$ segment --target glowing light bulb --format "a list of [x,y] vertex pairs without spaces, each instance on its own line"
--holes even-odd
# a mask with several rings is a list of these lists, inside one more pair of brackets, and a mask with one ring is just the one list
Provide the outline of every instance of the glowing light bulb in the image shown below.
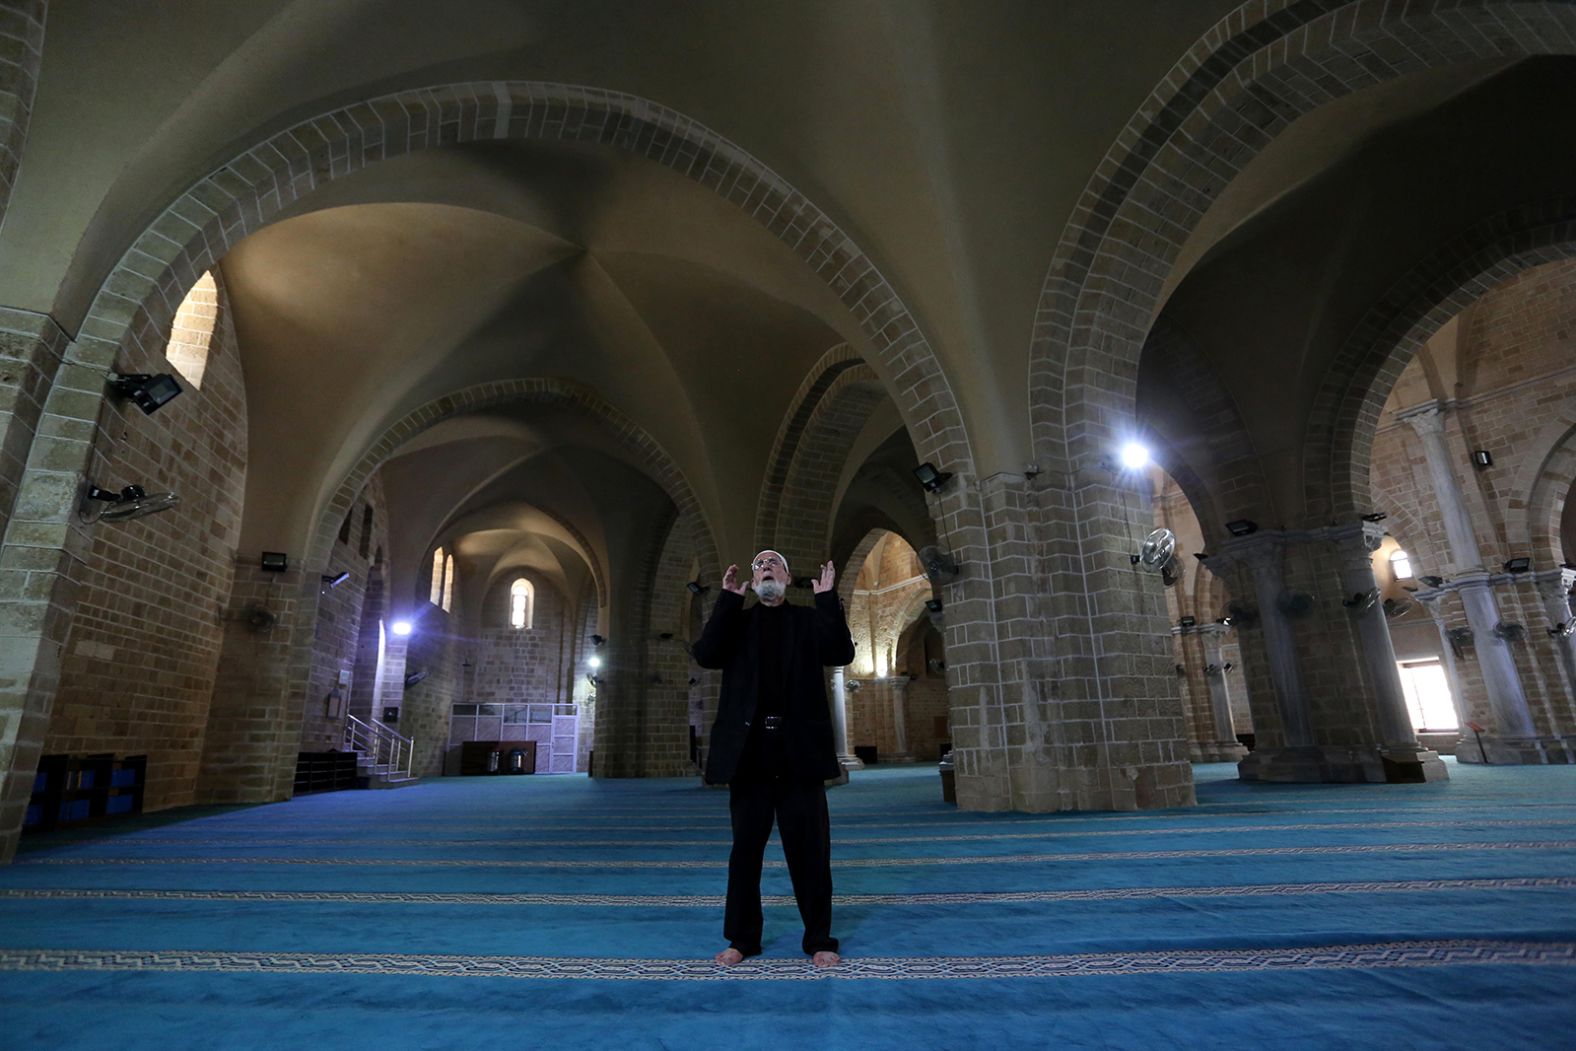
[[1134,470],[1147,466],[1150,462],[1151,454],[1147,447],[1135,441],[1125,444],[1121,451],[1121,461],[1124,467]]
[[409,636],[413,630],[413,626],[411,622],[407,620],[395,620],[391,627],[392,632],[397,636]]
[[602,666],[602,661],[600,657],[593,655],[588,660],[589,667],[596,670]]

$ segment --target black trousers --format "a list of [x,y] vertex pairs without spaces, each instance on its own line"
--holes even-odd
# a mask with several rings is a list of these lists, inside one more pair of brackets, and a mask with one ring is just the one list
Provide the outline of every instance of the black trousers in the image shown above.
[[731,946],[747,957],[760,954],[763,923],[760,886],[763,857],[775,817],[779,829],[796,901],[804,925],[803,952],[836,951],[839,943],[831,934],[832,885],[830,863],[830,830],[824,782],[771,775],[735,779],[730,785],[730,808],[734,841],[730,858],[723,934]]

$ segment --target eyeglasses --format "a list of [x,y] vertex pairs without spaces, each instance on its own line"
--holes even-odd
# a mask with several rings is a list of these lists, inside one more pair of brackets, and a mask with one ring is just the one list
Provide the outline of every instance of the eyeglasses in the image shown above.
[[772,565],[781,566],[785,565],[780,558],[773,556],[769,556],[758,559],[751,563],[752,568],[757,571],[762,570]]

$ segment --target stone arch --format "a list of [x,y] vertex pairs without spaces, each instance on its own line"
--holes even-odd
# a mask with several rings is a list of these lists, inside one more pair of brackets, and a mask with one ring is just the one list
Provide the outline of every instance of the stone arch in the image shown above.
[[1557,567],[1570,556],[1564,549],[1561,527],[1566,503],[1576,476],[1576,406],[1563,406],[1560,418],[1547,425],[1537,438],[1533,447],[1544,452],[1535,458],[1529,458],[1515,479],[1508,499],[1512,510],[1509,539],[1513,547],[1530,551],[1536,567],[1542,569]]
[[[1163,315],[1155,320],[1142,350],[1143,356],[1157,355],[1163,375],[1155,381],[1175,387],[1178,398],[1195,411],[1195,434],[1206,436],[1203,463],[1189,464],[1167,439],[1162,466],[1179,484],[1203,527],[1206,539],[1214,543],[1224,521],[1251,516],[1265,506],[1267,492],[1255,445],[1235,403],[1213,369],[1184,331]],[[1142,382],[1138,389],[1138,404],[1141,409],[1152,386]],[[1205,471],[1214,485],[1207,485],[1196,469]]]
[[608,90],[550,83],[497,81],[453,84],[410,90],[354,103],[299,123],[259,143],[207,175],[176,199],[127,251],[94,298],[78,339],[90,356],[108,361],[123,343],[162,347],[177,305],[200,275],[243,238],[273,221],[280,212],[324,183],[392,157],[442,145],[481,140],[559,141],[604,146],[645,157],[691,179],[737,205],[793,251],[836,294],[859,325],[887,376],[895,377],[892,394],[911,434],[926,456],[972,475],[972,456],[958,406],[934,352],[910,311],[869,257],[825,213],[758,159],[698,122],[650,100]]
[[804,576],[812,560],[823,558],[833,525],[835,486],[852,446],[874,410],[888,395],[872,368],[857,359],[837,369],[835,376],[823,385],[817,384],[810,394],[817,399],[798,406],[792,416],[805,419],[779,451],[783,463],[771,463],[772,478],[781,474],[781,485],[763,493],[760,536],[786,555]]
[[322,564],[331,548],[337,525],[378,467],[390,458],[400,446],[439,422],[491,408],[525,404],[553,405],[578,411],[610,430],[619,443],[634,454],[633,458],[674,501],[680,523],[690,531],[702,564],[717,572],[716,545],[698,501],[683,474],[671,458],[644,430],[589,388],[561,379],[536,378],[484,383],[452,392],[413,410],[391,426],[368,447],[317,514],[317,524],[309,543],[305,564],[315,566]]
[[1164,286],[1185,243],[1225,186],[1292,121],[1338,98],[1407,74],[1469,61],[1576,52],[1576,8],[1556,2],[1506,4],[1481,0],[1435,5],[1394,4],[1384,0],[1266,4],[1253,0],[1227,15],[1193,45],[1130,120],[1086,187],[1066,227],[1044,282],[1031,337],[1029,378],[1032,438],[1038,459],[1068,468],[1096,463],[1116,424],[1130,415],[1140,348],[1160,307]]
[[1371,500],[1368,467],[1374,439],[1386,399],[1408,363],[1439,328],[1501,282],[1531,267],[1576,257],[1576,198],[1562,198],[1506,212],[1469,228],[1419,264],[1372,307],[1349,336],[1327,372],[1313,404],[1304,457],[1308,521],[1345,519],[1364,511]]
[[0,192],[0,226],[4,221],[10,195],[18,177],[42,59],[47,3],[31,3],[3,0],[0,7],[7,14],[5,34],[15,46],[13,63],[14,77],[0,95]]
[[769,456],[756,519],[756,538],[765,542],[774,536],[783,502],[783,491],[790,470],[812,416],[832,385],[848,371],[862,367],[866,363],[846,344],[839,344],[831,349],[813,365],[791,402],[791,407],[780,425]]

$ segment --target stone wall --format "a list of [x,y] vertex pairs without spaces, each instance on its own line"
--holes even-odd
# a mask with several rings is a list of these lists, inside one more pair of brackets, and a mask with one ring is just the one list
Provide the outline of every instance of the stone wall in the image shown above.
[[[231,320],[221,295],[203,310],[214,329],[201,388],[177,375],[185,391],[150,416],[114,397],[104,404],[91,470],[91,482],[113,491],[135,482],[150,492],[173,491],[181,498],[177,507],[148,517],[118,522],[102,520],[91,527],[92,544],[80,574],[77,605],[61,666],[61,676],[44,745],[45,753],[148,754],[147,810],[194,803],[225,626],[222,619],[232,588],[247,466],[246,403],[242,367]],[[126,362],[125,371],[168,371],[162,361]]]
[[[484,600],[479,637],[469,646],[474,665],[465,702],[490,703],[558,702],[571,699],[564,694],[569,659],[570,612],[562,594],[537,573],[523,573],[502,578]],[[521,574],[534,586],[534,606],[531,627],[518,630],[509,625],[510,587]]]

